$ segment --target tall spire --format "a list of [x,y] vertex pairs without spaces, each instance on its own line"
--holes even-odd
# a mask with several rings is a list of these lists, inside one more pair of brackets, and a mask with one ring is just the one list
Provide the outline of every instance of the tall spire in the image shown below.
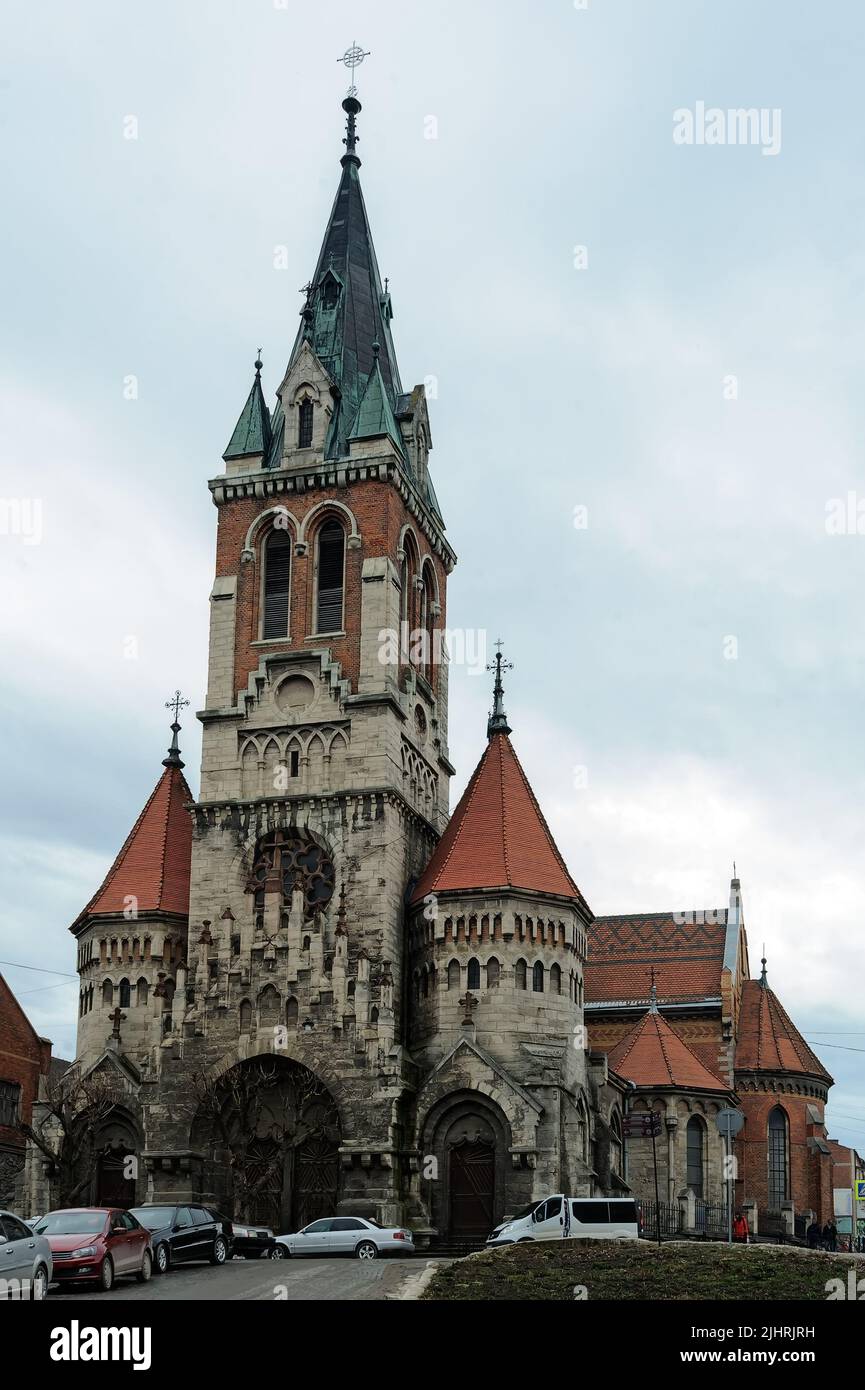
[[352,71],[352,84],[342,104],[347,117],[341,178],[315,269],[308,286],[289,366],[293,364],[307,342],[333,382],[335,404],[325,445],[326,458],[344,457],[348,452],[348,441],[377,358],[372,345],[379,342],[378,365],[390,412],[395,412],[403,391],[391,332],[392,300],[380,274],[359,177],[357,118],[361,108],[353,78],[356,68],[367,53],[355,44],[338,60]]
[[166,708],[174,710],[174,720],[171,726],[172,734],[172,739],[168,754],[162,765],[168,768],[176,767],[181,769],[185,766],[180,757],[180,752],[178,742],[178,735],[182,726],[178,723],[180,709],[190,706],[190,702],[182,696],[180,691],[176,690],[175,694],[170,701],[166,703]]
[[761,960],[762,969],[759,983],[762,989],[768,989],[767,966],[767,959],[765,953],[765,942],[763,948],[763,956]]
[[504,708],[503,697],[502,670],[513,670],[513,663],[504,660],[501,649],[503,644],[500,639],[496,644],[497,649],[495,664],[488,664],[487,669],[496,672],[493,709],[488,719],[487,735],[490,739],[493,734],[499,732],[509,735],[511,731]]

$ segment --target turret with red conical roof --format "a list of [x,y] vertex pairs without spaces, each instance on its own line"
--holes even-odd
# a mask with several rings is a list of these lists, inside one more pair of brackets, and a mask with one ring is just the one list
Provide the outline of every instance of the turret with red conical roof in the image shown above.
[[[174,712],[171,743],[161,775],[99,888],[69,928],[78,940],[78,968],[81,980],[77,1056],[86,1066],[99,1058],[113,1034],[122,1052],[139,1057],[161,1038],[164,1026],[161,1014],[171,1008],[177,969],[185,963],[188,925],[192,824],[189,807],[194,798],[184,776],[178,741],[180,709],[188,703],[177,692],[168,705]],[[153,998],[161,974],[162,992]],[[110,1017],[118,1006],[123,1017]]]

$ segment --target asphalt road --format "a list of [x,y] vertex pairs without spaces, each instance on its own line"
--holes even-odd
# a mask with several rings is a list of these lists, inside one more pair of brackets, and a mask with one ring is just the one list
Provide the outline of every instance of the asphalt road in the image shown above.
[[143,1285],[129,1279],[120,1279],[109,1294],[101,1294],[86,1286],[52,1286],[48,1299],[49,1303],[85,1302],[92,1299],[113,1303],[128,1300],[139,1302],[154,1300],[173,1301],[204,1300],[253,1301],[384,1300],[405,1296],[406,1288],[426,1270],[429,1262],[425,1257],[395,1258],[362,1261],[348,1257],[334,1257],[327,1259],[293,1259],[280,1261],[236,1259],[222,1267],[198,1264],[181,1265]]

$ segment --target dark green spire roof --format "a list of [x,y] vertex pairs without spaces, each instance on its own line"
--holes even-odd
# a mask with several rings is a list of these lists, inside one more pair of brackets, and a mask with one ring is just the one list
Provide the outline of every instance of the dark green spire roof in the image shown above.
[[387,393],[380,366],[380,344],[376,341],[373,345],[374,360],[348,440],[357,440],[388,436],[403,455],[400,432]]
[[339,391],[325,451],[328,458],[343,456],[375,363],[373,343],[380,343],[379,371],[391,416],[402,390],[390,328],[392,310],[389,295],[383,288],[360,184],[355,116],[361,110],[359,101],[350,96],[342,105],[348,114],[347,152],[341,160],[342,174],[291,358],[292,363],[306,338]]
[[226,460],[258,455],[267,455],[271,440],[271,427],[270,414],[263,396],[260,377],[262,363],[259,357],[255,364],[255,378],[247,400],[223,457]]

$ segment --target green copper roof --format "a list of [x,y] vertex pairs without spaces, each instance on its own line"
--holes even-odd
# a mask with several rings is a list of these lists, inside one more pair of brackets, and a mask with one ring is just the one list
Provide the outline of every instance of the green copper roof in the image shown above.
[[373,344],[374,360],[348,440],[357,440],[388,436],[394,442],[400,453],[404,455],[400,433],[387,392],[379,363],[381,346],[377,342]]
[[255,379],[244,407],[223,457],[226,460],[268,453],[271,441],[271,424],[269,411],[264,399],[260,381],[261,362],[257,359]]
[[390,328],[392,309],[389,294],[383,290],[359,178],[360,161],[354,151],[355,134],[351,128],[347,152],[342,159],[342,174],[292,355],[292,363],[306,339],[339,390],[325,450],[327,458],[343,456],[374,366],[373,343],[380,343],[379,372],[391,416],[402,390]]

